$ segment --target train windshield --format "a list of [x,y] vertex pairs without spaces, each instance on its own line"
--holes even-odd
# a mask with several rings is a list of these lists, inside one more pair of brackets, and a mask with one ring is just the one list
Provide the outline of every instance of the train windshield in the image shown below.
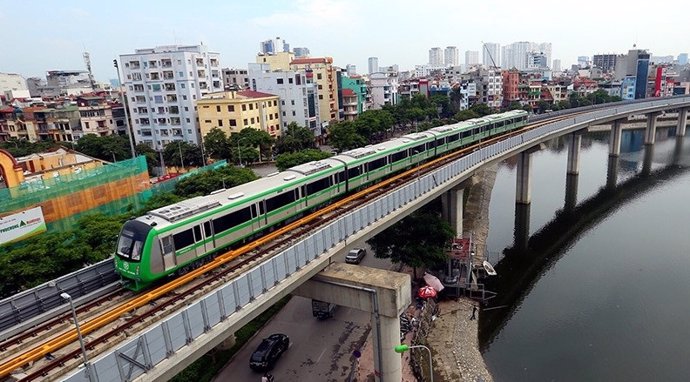
[[146,224],[133,220],[126,222],[120,234],[117,245],[117,255],[124,259],[132,261],[140,261],[142,251],[146,237],[151,229],[151,227]]

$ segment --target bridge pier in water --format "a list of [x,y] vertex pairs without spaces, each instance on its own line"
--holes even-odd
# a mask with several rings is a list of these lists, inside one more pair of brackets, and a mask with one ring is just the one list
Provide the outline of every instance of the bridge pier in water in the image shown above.
[[616,157],[620,155],[622,128],[623,119],[619,119],[612,122],[611,133],[609,143],[609,155]]
[[687,122],[688,110],[687,108],[682,108],[678,110],[678,112],[679,116],[677,129],[676,132],[676,136],[680,137],[685,135],[686,131]]
[[355,309],[371,312],[371,323],[373,338],[373,349],[376,381],[383,382],[393,382],[402,380],[402,359],[399,354],[394,351],[395,346],[400,345],[400,320],[399,315],[405,308],[411,304],[411,275],[396,272],[335,262],[329,265],[322,271],[298,287],[294,293],[301,296],[328,302]]
[[652,145],[655,143],[655,139],[657,122],[658,117],[662,113],[658,112],[654,112],[647,114],[647,126],[645,132],[645,142],[644,140],[645,145]]
[[654,144],[645,144],[644,149],[643,165],[642,168],[641,175],[646,176],[650,176],[652,167],[654,152]]
[[579,178],[579,174],[572,174],[568,173],[566,177],[566,185],[565,196],[564,211],[572,211],[576,207],[577,203],[578,184]]
[[516,184],[516,204],[531,204],[531,152],[528,150],[518,154]]
[[617,180],[619,169],[619,162],[617,156],[609,156],[608,159],[606,181],[606,186],[605,186],[607,190],[611,191],[615,189],[617,185]]
[[581,134],[585,131],[583,130],[570,134],[570,139],[568,147],[567,166],[567,175],[578,175],[579,173],[580,152],[581,148]]

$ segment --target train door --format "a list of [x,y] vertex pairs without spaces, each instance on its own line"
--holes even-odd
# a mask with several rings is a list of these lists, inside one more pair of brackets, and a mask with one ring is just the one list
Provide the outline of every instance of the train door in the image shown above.
[[204,238],[202,234],[201,225],[197,225],[192,228],[194,238],[194,242],[196,246],[194,250],[196,252],[196,256],[199,257],[203,256],[207,252]]
[[203,234],[205,242],[204,244],[205,250],[205,254],[215,249],[216,245],[215,244],[215,239],[214,237],[212,221],[210,220],[203,223]]
[[161,239],[161,244],[163,256],[164,264],[164,268],[166,271],[176,267],[176,259],[172,234]]

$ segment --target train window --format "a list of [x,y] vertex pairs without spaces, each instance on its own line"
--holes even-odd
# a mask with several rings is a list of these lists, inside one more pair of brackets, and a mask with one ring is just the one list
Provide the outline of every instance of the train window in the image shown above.
[[472,130],[472,135],[478,134],[480,130],[477,128],[476,128]]
[[425,151],[425,145],[423,144],[411,148],[410,151],[412,153],[414,153],[416,151],[417,153],[421,153]]
[[173,252],[174,252],[173,240],[173,236],[166,236],[161,239],[161,243],[163,254],[169,254]]
[[256,205],[251,205],[251,213],[252,217],[256,217],[257,215],[257,210]]
[[306,188],[305,186],[301,186],[300,189],[300,194],[302,198],[306,196]]
[[202,240],[203,239],[201,235],[201,229],[199,225],[195,226],[194,225],[193,230],[196,243],[197,242]]
[[212,236],[211,224],[210,221],[208,221],[203,224],[204,228],[205,237],[208,238]]
[[445,139],[441,138],[435,141],[436,146],[440,146],[444,144],[444,140]]
[[368,163],[368,171],[372,171],[382,167],[386,165],[386,158],[382,158],[378,159]]
[[405,150],[391,155],[391,162],[394,163],[398,161],[402,160],[408,157],[408,152]]
[[505,125],[505,121],[500,121],[498,122],[497,122],[495,126],[498,127],[503,127]]
[[427,150],[432,150],[436,145],[435,141],[431,141],[426,144]]
[[337,181],[338,183],[342,183],[346,181],[346,172],[344,171],[337,173]]
[[460,136],[459,134],[456,134],[449,136],[446,138],[447,142],[453,142],[459,140]]
[[295,194],[293,190],[283,193],[268,199],[266,199],[266,203],[267,213],[275,210],[295,201]]
[[327,188],[332,185],[331,179],[332,178],[328,177],[326,178],[320,179],[308,184],[306,187],[307,187],[307,194],[310,195],[314,194]]
[[173,235],[174,245],[176,250],[179,250],[194,244],[194,237],[192,232],[192,228],[187,230],[183,231]]
[[262,201],[258,203],[259,207],[259,211],[262,216],[265,212],[265,208],[264,201]]
[[251,215],[249,206],[241,209],[226,215],[213,220],[213,224],[214,232],[217,234],[221,233],[231,228],[251,220]]
[[462,138],[465,138],[470,136],[471,134],[472,136],[472,131],[470,130],[466,130],[462,132]]
[[361,166],[355,166],[357,167],[352,167],[348,169],[348,179],[351,179],[361,174]]

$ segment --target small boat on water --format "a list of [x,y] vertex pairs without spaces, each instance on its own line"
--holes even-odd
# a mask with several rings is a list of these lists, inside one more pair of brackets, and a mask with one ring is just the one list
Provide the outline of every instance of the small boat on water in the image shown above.
[[483,267],[488,275],[493,276],[497,275],[497,273],[493,267],[488,261],[484,261],[483,263]]

